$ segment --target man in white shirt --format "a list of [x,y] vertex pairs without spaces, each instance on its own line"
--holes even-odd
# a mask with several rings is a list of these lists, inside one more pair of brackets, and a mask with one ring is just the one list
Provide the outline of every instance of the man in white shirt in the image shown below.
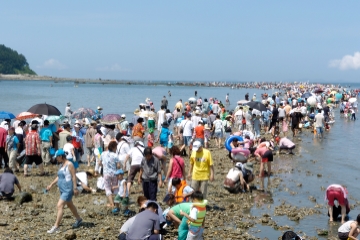
[[182,132],[184,142],[184,144],[181,148],[180,151],[184,150],[186,146],[189,147],[191,143],[192,133],[193,135],[193,129],[194,129],[192,121],[190,119],[192,114],[188,113],[185,119],[181,121],[179,129],[180,129],[180,135],[182,130]]
[[161,106],[161,108],[157,113],[157,129],[160,130],[161,130],[161,126],[165,121],[165,114],[166,114],[165,110],[165,106]]
[[243,108],[241,105],[238,110],[235,113],[236,129],[239,129],[239,125],[240,126],[242,125],[243,113]]
[[65,118],[70,119],[71,119],[71,115],[73,112],[70,107],[71,106],[70,102],[68,102],[66,108],[65,106],[65,110],[64,114]]
[[133,181],[137,173],[140,172],[141,167],[141,163],[144,158],[144,146],[143,142],[139,141],[137,141],[133,144],[136,145],[132,148],[130,150],[126,156],[124,166],[126,166],[127,162],[131,156],[131,162],[130,171],[128,175],[127,189],[128,193],[130,193],[130,189]]
[[195,113],[195,115],[191,117],[192,125],[193,123],[193,128],[197,127],[200,120],[202,120],[200,110],[196,110]]
[[325,126],[325,122],[324,117],[322,113],[322,110],[320,109],[318,109],[318,112],[315,116],[315,125],[317,133],[317,135],[321,138],[323,138],[323,127]]

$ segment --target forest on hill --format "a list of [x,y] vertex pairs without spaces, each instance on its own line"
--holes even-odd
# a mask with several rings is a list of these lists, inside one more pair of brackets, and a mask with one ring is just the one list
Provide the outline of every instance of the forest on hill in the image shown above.
[[20,54],[16,51],[4,45],[0,44],[0,74],[25,74],[36,75],[36,74],[30,67],[24,55]]

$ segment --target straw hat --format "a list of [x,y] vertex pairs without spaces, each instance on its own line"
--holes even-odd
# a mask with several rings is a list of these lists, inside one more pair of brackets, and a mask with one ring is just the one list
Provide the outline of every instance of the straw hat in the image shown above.
[[136,115],[140,113],[140,110],[139,109],[135,109],[134,114]]
[[96,175],[95,174],[95,173],[94,169],[89,169],[85,171],[87,173],[92,176]]

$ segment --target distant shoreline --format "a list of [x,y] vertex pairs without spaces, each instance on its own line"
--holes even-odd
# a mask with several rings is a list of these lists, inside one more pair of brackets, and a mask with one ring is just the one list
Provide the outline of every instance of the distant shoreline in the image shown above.
[[[133,85],[154,85],[177,86],[185,86],[220,87],[243,88],[261,88],[267,85],[271,85],[273,88],[275,84],[282,87],[286,86],[290,86],[294,84],[300,84],[297,82],[241,82],[212,81],[204,82],[200,81],[196,82],[192,81],[171,81],[149,80],[121,80],[105,79],[97,78],[99,79],[81,78],[70,78],[58,77],[46,76],[30,75],[26,74],[22,75],[18,74],[0,74],[0,81],[47,81],[57,83],[72,82],[77,85],[78,84],[103,84],[101,85],[110,84]],[[335,85],[335,83],[319,83],[322,85]],[[312,84],[319,84],[317,83],[309,82]]]

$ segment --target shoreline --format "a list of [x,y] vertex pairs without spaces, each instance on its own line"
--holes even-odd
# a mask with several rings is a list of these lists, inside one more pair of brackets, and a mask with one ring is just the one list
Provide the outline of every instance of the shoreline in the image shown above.
[[[272,88],[275,89],[280,90],[285,87],[293,86],[301,83],[302,82],[284,82],[280,81],[276,82],[260,82],[248,81],[250,82],[242,81],[231,82],[223,81],[178,81],[150,80],[143,80],[105,79],[99,78],[95,79],[87,78],[69,78],[59,77],[31,75],[27,74],[23,75],[19,74],[0,74],[0,81],[45,81],[57,83],[61,83],[72,82],[75,84],[103,84],[101,85],[109,84],[132,85],[152,85],[177,86],[212,87],[227,87],[235,89],[245,88],[254,89],[262,89],[267,90]],[[324,86],[328,85],[335,86],[339,84],[334,83],[311,83],[308,81],[302,83],[306,84],[320,84]]]

